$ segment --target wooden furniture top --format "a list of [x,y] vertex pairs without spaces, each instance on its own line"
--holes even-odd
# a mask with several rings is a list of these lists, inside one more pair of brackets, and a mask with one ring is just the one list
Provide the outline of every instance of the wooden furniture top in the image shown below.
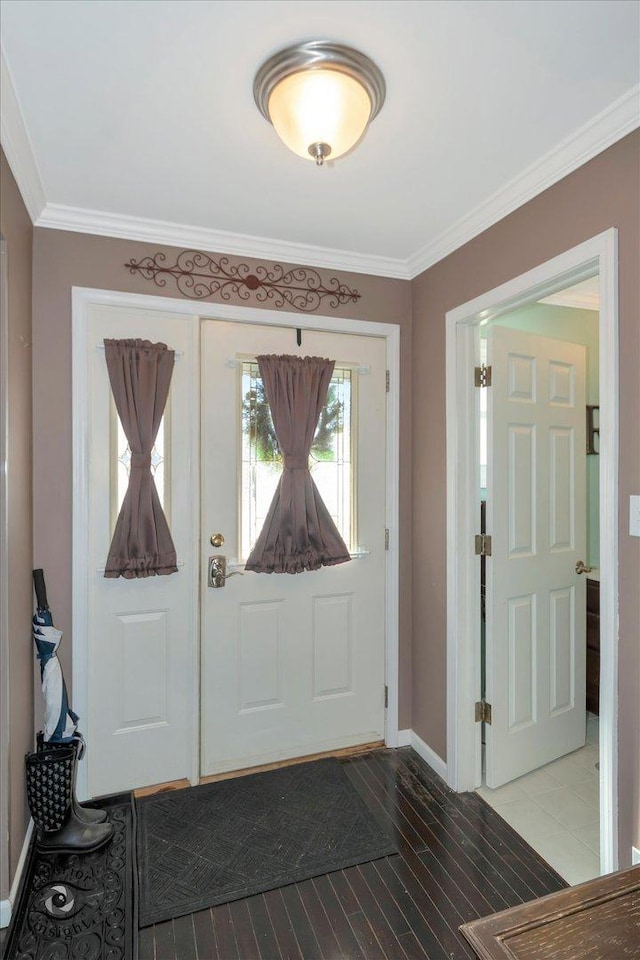
[[616,960],[640,960],[640,865],[620,871],[462,925],[460,930],[471,944],[480,960]]

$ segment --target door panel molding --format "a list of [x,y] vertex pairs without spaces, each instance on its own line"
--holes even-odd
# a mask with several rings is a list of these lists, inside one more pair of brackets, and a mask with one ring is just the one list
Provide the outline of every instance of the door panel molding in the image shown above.
[[[201,590],[201,776],[277,760],[280,756],[313,753],[332,745],[380,740],[384,737],[385,638],[384,633],[384,581],[386,573],[384,467],[385,463],[386,345],[382,338],[312,331],[306,332],[299,347],[292,330],[262,325],[203,320],[201,326],[202,427],[201,432],[201,562],[208,562],[210,531],[223,530],[228,555],[243,558],[251,544],[240,545],[247,506],[239,491],[246,492],[244,422],[240,412],[248,382],[242,385],[239,359],[267,353],[336,357],[336,364],[368,371],[356,379],[358,401],[348,414],[355,488],[354,510],[363,559],[336,567],[322,568],[308,576],[260,576],[249,571],[222,590]],[[269,602],[279,602],[279,626],[268,631],[270,657],[260,658],[260,615],[253,617],[253,626],[244,632],[242,613],[255,600],[266,610]],[[278,675],[280,683],[277,707],[267,701],[277,698],[271,682]],[[220,462],[238,465],[237,469],[219,472]],[[256,475],[254,496],[261,501],[260,480]],[[276,634],[281,655],[275,658]]]
[[[74,706],[83,718],[88,716],[88,664],[86,640],[90,605],[87,579],[89,495],[88,448],[89,425],[88,416],[89,379],[86,362],[87,348],[87,319],[90,306],[95,304],[126,307],[192,316],[197,327],[199,318],[224,320],[236,322],[380,337],[385,339],[390,382],[386,405],[386,526],[391,532],[389,549],[386,553],[385,626],[386,637],[385,678],[388,689],[388,704],[385,715],[385,744],[391,747],[398,746],[399,646],[399,448],[400,426],[400,328],[398,324],[319,315],[310,315],[188,300],[80,287],[72,287],[73,475],[72,589],[73,655],[72,675]],[[195,682],[193,698],[193,753],[191,759],[191,781],[197,784],[199,771],[198,740],[199,693]],[[78,773],[78,793],[82,800],[88,796],[86,764],[81,764]],[[199,674],[197,648],[194,652],[194,678]],[[198,539],[195,535],[193,548],[198,556]],[[194,420],[196,436],[200,432]]]
[[479,467],[476,454],[479,411],[478,391],[474,389],[473,369],[479,360],[479,321],[497,317],[595,274],[600,275],[599,362],[601,434],[600,463],[601,666],[600,687],[600,845],[602,874],[618,867],[618,759],[617,754],[618,594],[618,280],[617,230],[612,228],[600,234],[446,314],[447,518],[447,774],[449,786],[458,791],[473,789],[481,784],[481,725],[474,723],[474,703],[480,699],[480,625],[477,613],[480,588],[480,564],[472,549],[474,535],[480,530]]
[[[585,668],[586,638],[586,580],[575,572],[576,561],[586,553],[586,482],[585,391],[586,347],[498,324],[487,330],[487,357],[492,369],[492,383],[487,399],[487,467],[486,522],[492,541],[491,559],[486,561],[486,699],[492,706],[492,723],[485,728],[485,769],[487,786],[493,789],[584,745],[586,729]],[[520,397],[509,396],[511,359],[526,353],[533,376],[528,391],[536,402],[523,406]],[[554,711],[555,666],[566,652],[565,661],[573,663],[573,707]],[[578,597],[576,615],[553,633],[551,594],[570,583]],[[553,367],[559,365],[573,372],[575,403],[560,408],[550,397],[555,394]],[[570,656],[567,645],[573,647],[575,633],[583,638],[575,656]],[[579,469],[571,463],[571,450],[577,455]],[[550,656],[554,636],[558,647],[555,657]],[[574,535],[574,513],[582,520]]]

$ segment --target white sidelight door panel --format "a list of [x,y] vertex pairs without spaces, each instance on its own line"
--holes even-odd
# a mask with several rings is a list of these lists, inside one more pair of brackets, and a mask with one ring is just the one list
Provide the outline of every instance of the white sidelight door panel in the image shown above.
[[492,707],[492,723],[486,726],[486,782],[493,789],[585,744],[586,580],[575,571],[577,560],[586,560],[585,347],[495,325],[488,332],[488,359],[492,369],[492,384],[488,392],[488,437],[487,532],[492,535],[492,556],[487,559],[487,694]]
[[[222,588],[207,587],[207,577],[202,578],[201,710],[201,772],[204,776],[384,738],[385,572],[385,340],[378,338],[304,331],[302,346],[297,347],[295,329],[216,321],[202,321],[202,502],[201,565],[206,572],[209,556],[225,555],[231,572],[242,572],[249,542],[259,530],[273,490],[262,488],[258,469],[243,445],[243,399],[247,396],[242,367],[261,353],[321,356],[336,360],[351,385],[348,401],[352,434],[344,454],[350,470],[335,475],[325,499],[332,515],[340,514],[348,529],[341,531],[350,549],[360,548],[361,556],[346,563],[296,575],[246,573],[228,578]],[[331,460],[314,464],[316,475],[336,469]],[[222,546],[211,547],[211,537],[218,533],[225,538]],[[351,469],[355,469],[355,484],[350,488]]]
[[[90,747],[87,754],[89,797],[192,777],[192,742],[197,723],[194,706],[197,662],[197,555],[195,544],[198,533],[198,419],[199,413],[197,345],[199,319],[170,313],[91,304],[88,315],[87,364],[89,373],[88,526],[88,716],[80,719]],[[168,400],[154,456],[156,482],[176,548],[179,567],[177,573],[140,579],[104,579],[104,569],[121,497],[127,484],[127,457],[110,388],[104,350],[99,348],[104,338],[138,338],[164,342],[177,353]]]

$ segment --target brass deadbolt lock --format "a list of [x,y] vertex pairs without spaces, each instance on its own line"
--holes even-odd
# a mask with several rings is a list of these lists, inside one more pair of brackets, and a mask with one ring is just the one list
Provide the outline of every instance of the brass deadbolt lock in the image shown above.
[[210,541],[211,545],[217,548],[221,547],[224,544],[225,540],[224,536],[220,533],[216,533],[210,536]]

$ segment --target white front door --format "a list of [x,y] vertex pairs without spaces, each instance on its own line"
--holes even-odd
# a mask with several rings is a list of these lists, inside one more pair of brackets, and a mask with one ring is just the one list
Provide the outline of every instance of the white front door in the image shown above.
[[[195,704],[197,657],[197,501],[198,497],[197,428],[198,409],[197,318],[164,312],[91,304],[88,315],[87,343],[88,395],[88,569],[87,714],[80,721],[89,745],[87,757],[89,797],[193,776],[192,745],[197,723]],[[154,455],[156,481],[176,547],[179,568],[177,574],[141,579],[104,579],[104,568],[121,499],[127,484],[127,442],[122,433],[111,394],[102,340],[106,338],[139,338],[165,342],[177,355],[169,396]]]
[[[202,586],[201,709],[201,774],[205,775],[382,739],[384,735],[385,574],[385,340],[378,338],[304,331],[302,346],[297,347],[295,329],[203,320],[201,339],[202,418],[202,515],[201,544]],[[325,438],[311,472],[355,559],[343,564],[297,575],[246,573],[228,578],[222,588],[207,587],[206,571],[209,557],[218,554],[227,557],[230,572],[240,571],[263,520],[279,474],[268,460],[272,444],[264,419],[265,410],[255,356],[264,353],[325,356],[337,361],[323,425]],[[224,536],[224,544],[215,548],[209,540],[216,534]]]
[[586,559],[585,347],[496,326],[488,330],[488,360],[492,369],[492,384],[488,391],[488,430],[487,531],[492,537],[492,556],[487,559],[487,698],[492,705],[492,724],[486,726],[486,782],[492,789],[585,744],[586,580],[575,572],[576,561]]

